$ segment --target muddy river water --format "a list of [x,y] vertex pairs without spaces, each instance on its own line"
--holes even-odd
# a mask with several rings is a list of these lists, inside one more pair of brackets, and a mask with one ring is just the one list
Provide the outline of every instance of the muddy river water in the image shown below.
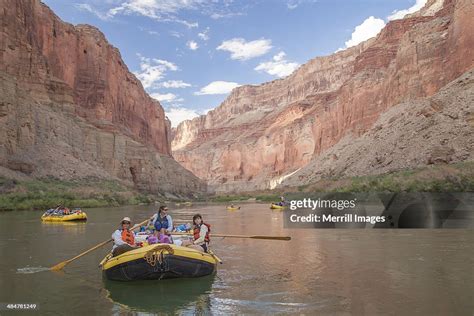
[[39,212],[25,211],[0,213],[0,303],[28,303],[37,305],[36,311],[42,314],[166,314],[170,313],[183,314],[338,314],[400,315],[411,314],[438,315],[470,315],[474,309],[474,275],[473,271],[474,231],[457,229],[436,230],[428,229],[391,230],[387,229],[283,229],[283,212],[270,210],[267,204],[242,204],[242,210],[231,212],[219,204],[196,204],[190,207],[181,208],[170,206],[170,213],[177,222],[190,221],[193,213],[201,213],[205,221],[211,224],[212,232],[217,233],[259,235],[288,235],[293,238],[290,242],[246,239],[214,238],[210,242],[214,251],[223,261],[215,276],[195,279],[151,281],[126,283],[105,281],[97,264],[111,248],[106,246],[68,265],[62,273],[41,270],[69,258],[110,237],[122,217],[129,216],[135,221],[141,221],[153,214],[154,206],[134,206],[86,210],[89,218],[88,222],[67,224],[41,223]]

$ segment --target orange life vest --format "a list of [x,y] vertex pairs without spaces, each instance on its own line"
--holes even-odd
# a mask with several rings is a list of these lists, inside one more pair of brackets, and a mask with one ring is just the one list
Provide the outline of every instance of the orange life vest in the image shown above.
[[[195,226],[193,231],[194,239],[195,240],[199,239],[200,235],[200,226]],[[211,242],[210,241],[209,232],[210,234],[210,225],[206,223],[202,223],[201,225],[206,225],[208,229],[208,230],[205,237],[204,241],[207,243]]]
[[127,229],[123,229],[122,232],[121,236],[122,240],[128,244],[133,246],[135,245],[134,236],[133,232]]

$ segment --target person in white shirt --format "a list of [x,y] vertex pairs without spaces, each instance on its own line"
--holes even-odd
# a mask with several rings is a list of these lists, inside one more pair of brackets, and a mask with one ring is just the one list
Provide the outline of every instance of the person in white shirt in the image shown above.
[[124,217],[121,222],[121,227],[115,231],[112,235],[112,240],[113,238],[114,245],[112,249],[112,255],[117,256],[126,252],[137,248],[135,242],[135,237],[134,233],[130,229],[131,221],[129,217]]
[[193,222],[194,226],[193,233],[193,241],[183,241],[182,245],[198,250],[202,252],[208,252],[209,248],[210,236],[210,225],[203,222],[202,216],[199,214],[193,215]]

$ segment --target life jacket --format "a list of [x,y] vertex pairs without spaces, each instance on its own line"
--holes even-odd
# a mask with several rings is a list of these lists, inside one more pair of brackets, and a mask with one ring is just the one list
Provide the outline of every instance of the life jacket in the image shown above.
[[123,241],[132,246],[136,245],[135,244],[134,233],[127,229],[126,230],[122,230],[121,237]]
[[[199,239],[200,235],[200,226],[195,225],[194,228],[193,232],[194,240],[195,240]],[[206,234],[204,241],[207,243],[211,242],[210,241],[209,232],[210,234],[210,225],[206,223],[202,223],[201,225],[206,225],[208,229],[207,233]]]
[[[159,230],[162,228],[168,229],[169,224],[168,217],[166,216],[163,218],[162,219],[158,212],[157,215],[157,216],[154,226],[156,230]],[[159,229],[158,228],[157,222],[159,225]]]

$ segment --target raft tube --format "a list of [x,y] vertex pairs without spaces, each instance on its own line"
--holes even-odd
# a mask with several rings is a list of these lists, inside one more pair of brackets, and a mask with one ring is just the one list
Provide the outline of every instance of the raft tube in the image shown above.
[[235,211],[240,209],[240,207],[227,207],[227,210],[231,211]]
[[285,209],[285,206],[281,206],[273,203],[270,205],[270,209],[277,209],[281,210]]
[[42,221],[60,222],[73,221],[83,221],[87,220],[87,215],[86,213],[81,211],[81,212],[71,214],[67,215],[44,215],[41,217]]
[[153,244],[129,251],[113,258],[110,254],[105,257],[100,264],[102,271],[104,277],[109,280],[122,281],[149,280],[156,280],[176,278],[192,278],[205,276],[215,273],[218,261],[216,257],[210,254],[201,252],[197,250],[172,244]]

